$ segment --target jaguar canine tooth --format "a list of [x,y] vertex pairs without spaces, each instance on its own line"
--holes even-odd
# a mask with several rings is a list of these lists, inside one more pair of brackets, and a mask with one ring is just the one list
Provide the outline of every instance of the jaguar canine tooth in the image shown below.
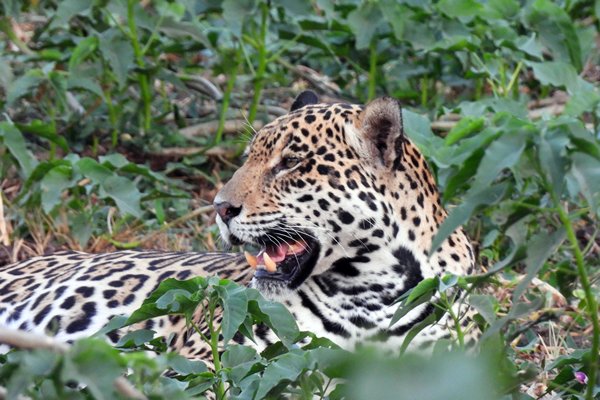
[[267,271],[271,273],[275,272],[277,268],[277,264],[271,258],[268,254],[268,253],[265,252],[263,255],[265,267]]
[[251,268],[256,269],[258,264],[257,257],[246,251],[245,250],[244,255],[247,261]]

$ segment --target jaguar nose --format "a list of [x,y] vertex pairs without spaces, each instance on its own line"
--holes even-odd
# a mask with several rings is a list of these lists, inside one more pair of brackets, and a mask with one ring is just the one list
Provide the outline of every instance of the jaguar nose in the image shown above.
[[215,202],[214,207],[217,213],[225,224],[228,225],[230,220],[240,214],[242,207],[236,207],[228,202]]

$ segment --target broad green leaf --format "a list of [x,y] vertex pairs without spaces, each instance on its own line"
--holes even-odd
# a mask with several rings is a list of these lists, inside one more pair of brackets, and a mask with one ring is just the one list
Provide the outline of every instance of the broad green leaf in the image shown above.
[[544,49],[537,38],[535,33],[528,37],[522,36],[515,40],[515,44],[518,49],[538,59],[543,59],[543,53]]
[[103,94],[102,89],[98,83],[92,79],[78,76],[75,74],[69,74],[67,82],[67,88],[72,90],[75,89],[81,89],[86,90],[102,98],[104,97],[104,92]]
[[564,87],[572,93],[578,89],[579,85],[578,81],[579,77],[573,65],[560,61],[549,61],[545,62],[527,62],[532,67],[535,77],[544,85],[548,85],[556,87]]
[[513,167],[519,160],[522,153],[525,148],[526,138],[521,132],[508,132],[497,139],[488,146],[480,163],[472,185],[472,190],[476,191],[486,187],[498,177],[498,175],[503,169]]
[[296,380],[305,369],[309,366],[306,358],[301,355],[293,353],[289,353],[283,355],[268,365],[264,372],[260,381],[258,390],[256,394],[257,399],[264,399],[271,389],[283,382],[292,382]]
[[67,153],[69,149],[67,141],[64,137],[57,134],[55,126],[53,124],[37,119],[33,119],[30,123],[25,125],[19,123],[17,126],[22,132],[27,133],[31,133],[46,139],[51,142],[57,145]]
[[577,33],[573,23],[566,11],[561,8],[558,4],[550,0],[536,0],[531,5],[525,9],[528,13],[526,19],[531,28],[536,31],[540,40],[545,46],[551,50],[555,60],[571,63],[578,72],[582,67],[582,55],[579,41]]
[[469,219],[477,207],[481,205],[489,205],[494,204],[500,200],[508,187],[508,183],[501,183],[488,187],[480,188],[476,191],[470,191],[465,197],[462,203],[451,211],[449,215],[441,225],[433,240],[429,254],[433,255],[441,243],[457,228]]
[[391,25],[394,35],[397,40],[404,40],[404,32],[412,14],[411,9],[394,0],[382,0],[380,3],[381,12],[387,23]]
[[97,339],[85,339],[80,341],[75,342],[72,349],[64,359],[64,365],[60,375],[64,382],[75,381],[86,386],[93,397],[100,400],[117,398],[114,388],[114,382],[117,377],[122,376],[125,372],[125,366],[117,351],[104,341]]
[[519,283],[512,294],[513,304],[519,303],[520,297],[525,291],[530,282],[535,278],[547,259],[554,254],[566,237],[566,231],[563,229],[559,229],[552,233],[541,232],[535,235],[529,242],[527,248],[527,257],[525,261],[526,267],[526,275]]
[[431,124],[428,118],[426,117],[403,108],[402,113],[404,132],[421,150],[426,157],[430,156],[433,151],[443,146],[443,139],[433,134],[431,128]]
[[466,22],[470,21],[476,16],[480,15],[484,9],[481,3],[477,1],[473,0],[442,0],[437,4],[437,8],[443,13],[448,16],[452,18],[458,18]]
[[499,18],[503,18],[508,19],[515,17],[519,12],[521,10],[521,6],[518,1],[514,0],[489,0],[484,6],[496,12]]
[[114,172],[104,166],[100,164],[96,161],[88,157],[84,157],[77,161],[76,165],[79,169],[82,175],[83,175],[91,180],[93,184],[102,185],[109,177],[113,176]]
[[567,164],[565,158],[567,147],[570,143],[567,135],[560,132],[549,132],[537,138],[538,142],[538,150],[540,165],[546,173],[552,185],[552,190],[560,197],[562,193],[565,179],[565,175],[567,171]]
[[[177,290],[189,293],[196,293],[206,288],[207,283],[205,278],[201,277],[196,277],[188,280],[182,281],[171,278],[161,282],[157,289],[145,300],[140,308],[132,313],[132,314],[127,320],[125,326],[131,325],[157,316],[169,315],[172,312],[167,308],[161,308],[157,306],[157,302],[167,293],[172,290]],[[168,306],[163,300],[163,306]],[[200,302],[202,299],[198,299]]]
[[64,165],[60,165],[53,168],[46,174],[40,183],[41,191],[42,191],[41,196],[42,207],[45,213],[48,214],[53,210],[55,206],[62,203],[62,192],[72,186],[74,183],[71,178],[72,168]]
[[61,25],[68,23],[70,19],[76,15],[81,14],[89,13],[91,9],[90,5],[87,1],[73,0],[62,0],[58,3],[58,7],[54,15],[55,16],[51,23],[51,27],[55,28]]
[[25,141],[20,131],[12,124],[8,122],[0,122],[0,137],[5,145],[13,156],[18,162],[21,167],[24,176],[28,178],[38,164],[37,160],[27,148]]
[[90,55],[97,49],[98,43],[98,38],[93,36],[89,36],[79,42],[73,51],[70,58],[69,63],[69,71],[72,71],[76,68]]
[[10,106],[18,99],[22,97],[34,94],[34,89],[38,87],[45,79],[43,74],[38,68],[27,72],[26,74],[19,77],[9,85],[6,97],[7,104]]
[[218,293],[222,303],[223,308],[223,312],[221,324],[223,339],[223,343],[228,343],[233,337],[238,330],[240,326],[244,321],[246,317],[248,306],[248,298],[246,294],[246,287],[230,282],[225,284],[216,286],[214,288]]
[[99,37],[99,46],[103,56],[107,60],[109,65],[115,76],[120,87],[124,86],[127,80],[127,76],[130,69],[134,68],[134,53],[133,48],[129,40],[123,36],[120,32],[113,28],[102,33]]
[[354,10],[347,17],[348,24],[355,35],[356,42],[355,47],[360,50],[368,48],[374,36],[377,29],[381,25],[382,14],[376,2],[363,2]]
[[234,34],[241,38],[243,24],[247,16],[256,15],[257,5],[257,0],[224,0],[222,4],[223,13],[223,17]]
[[177,21],[171,17],[168,17],[163,19],[158,30],[164,34],[171,38],[181,38],[190,37],[194,40],[207,46],[209,46],[209,42],[201,26],[196,21]]
[[429,302],[432,298],[435,292],[435,288],[430,288],[428,292],[423,293],[418,297],[414,299],[410,302],[402,302],[398,307],[394,313],[390,321],[389,327],[391,327],[399,321],[411,311],[424,304]]
[[463,138],[479,131],[483,128],[485,123],[485,119],[481,117],[470,117],[468,116],[461,119],[450,131],[445,138],[445,145],[451,145]]
[[134,331],[129,332],[120,338],[118,342],[115,346],[118,347],[122,347],[139,346],[152,340],[154,337],[155,332],[153,330],[145,329],[139,329]]
[[468,303],[476,309],[483,318],[488,324],[492,324],[496,319],[495,307],[494,305],[496,302],[494,298],[490,295],[476,294],[471,294],[468,298]]
[[197,374],[209,371],[205,363],[201,361],[196,361],[188,359],[178,354],[174,353],[168,353],[167,358],[168,366],[173,369],[177,373],[182,375]]
[[265,299],[255,289],[249,289],[248,294],[250,301],[248,305],[248,311],[260,321],[264,323],[271,328],[281,341],[289,348],[299,335],[298,327],[293,316],[283,304],[269,301]]
[[102,183],[100,193],[101,197],[109,197],[114,200],[121,213],[126,214],[130,214],[138,218],[142,216],[142,211],[140,205],[142,195],[136,187],[134,182],[124,177],[114,175],[109,177]]
[[572,163],[570,173],[578,183],[582,194],[583,194],[592,210],[595,210],[596,215],[600,216],[600,160],[583,153],[576,153],[572,155]]
[[99,157],[99,161],[102,165],[107,163],[111,165],[116,168],[121,168],[129,164],[129,162],[126,157],[122,154],[118,153],[114,153],[112,154],[104,155]]

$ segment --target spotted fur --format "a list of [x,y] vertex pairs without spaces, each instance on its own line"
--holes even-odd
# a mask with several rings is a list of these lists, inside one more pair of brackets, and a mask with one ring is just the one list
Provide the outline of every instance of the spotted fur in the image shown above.
[[[267,297],[283,302],[295,316],[301,329],[327,337],[349,349],[369,340],[394,351],[399,348],[408,330],[431,313],[434,308],[428,304],[417,307],[390,328],[389,322],[396,308],[393,301],[425,278],[451,273],[459,275],[471,274],[475,265],[472,248],[463,230],[459,229],[447,238],[434,254],[429,254],[432,239],[446,216],[435,182],[422,155],[404,134],[400,107],[390,98],[378,99],[366,106],[318,103],[315,94],[303,93],[296,100],[290,113],[273,121],[258,132],[249,145],[245,163],[217,195],[218,222],[223,238],[233,244],[248,243],[259,244],[302,240],[308,242],[310,251],[285,279],[274,279],[254,272],[240,255],[223,253],[184,253],[124,251],[98,255],[70,252],[41,257],[0,268],[0,324],[28,330],[55,333],[60,339],[71,340],[91,334],[99,329],[114,315],[132,313],[166,277],[185,279],[193,276],[217,274],[257,288]],[[203,358],[207,351],[178,318],[158,318],[143,325],[166,337],[174,335],[172,348],[191,358]],[[413,341],[418,344],[449,335],[444,318],[439,324],[425,329]],[[257,328],[258,347],[271,343],[275,339],[266,329]],[[116,341],[121,333],[113,333],[108,339]]]

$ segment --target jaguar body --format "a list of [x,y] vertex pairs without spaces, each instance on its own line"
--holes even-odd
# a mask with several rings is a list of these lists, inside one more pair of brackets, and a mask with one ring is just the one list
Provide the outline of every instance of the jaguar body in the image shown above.
[[[389,323],[396,307],[392,302],[423,279],[448,273],[465,276],[474,270],[474,255],[468,239],[461,228],[452,233],[433,254],[429,254],[433,238],[446,216],[434,179],[422,155],[404,133],[401,110],[395,99],[380,98],[365,106],[319,103],[313,92],[304,92],[297,98],[288,114],[278,118],[257,132],[247,148],[245,162],[215,198],[217,220],[223,239],[233,245],[249,244],[259,249],[256,254],[147,252],[127,251],[96,255],[72,252],[43,256],[0,268],[0,325],[41,332],[53,331],[59,339],[70,340],[96,333],[114,315],[132,313],[166,277],[184,279],[194,276],[219,275],[256,288],[266,297],[284,303],[296,318],[300,328],[328,338],[350,350],[363,342],[374,342],[389,349],[398,349],[409,329],[433,312],[431,304],[424,304],[414,309],[391,327]],[[144,326],[164,336],[175,335],[172,348],[191,358],[202,358],[208,351],[193,336],[182,319],[165,317],[147,321]],[[423,330],[413,341],[417,344],[448,336],[449,330],[444,320]],[[275,338],[267,329],[256,329],[258,347],[271,343]],[[121,333],[116,331],[108,339],[116,341]]]

